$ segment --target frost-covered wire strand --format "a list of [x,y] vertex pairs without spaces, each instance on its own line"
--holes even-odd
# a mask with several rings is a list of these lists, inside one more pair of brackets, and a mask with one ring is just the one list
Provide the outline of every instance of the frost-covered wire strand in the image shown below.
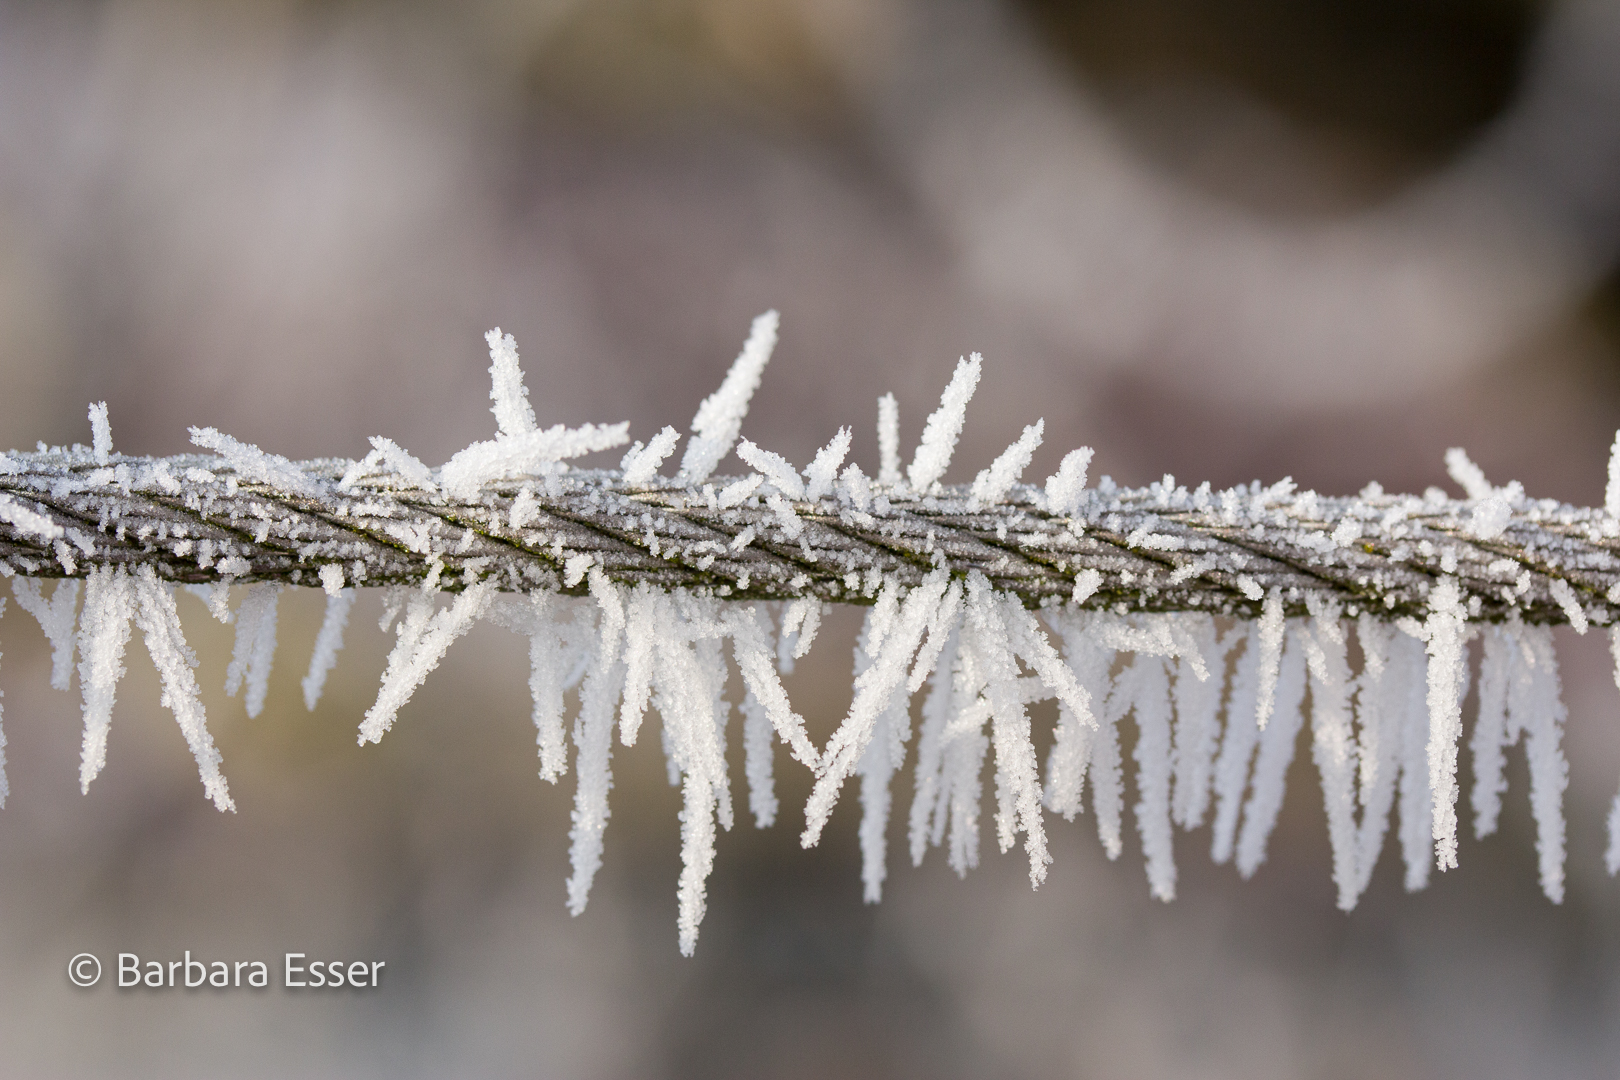
[[[1023,482],[1045,430],[1039,420],[967,485],[944,484],[984,362],[976,355],[959,363],[902,474],[895,398],[879,400],[877,477],[849,462],[854,429],[842,427],[803,469],[741,431],[779,329],[774,311],[759,318],[721,387],[700,406],[678,474],[660,475],[682,436],[672,425],[628,449],[616,471],[577,467],[572,459],[629,442],[627,423],[539,427],[510,335],[488,334],[496,433],[435,469],[380,435],[362,460],[291,461],[206,427],[191,430],[203,454],[148,459],[115,453],[106,404],[91,406],[92,444],[0,455],[0,570],[53,645],[53,686],[68,688],[77,652],[85,721],[81,786],[101,771],[128,632],[138,625],[211,799],[233,809],[204,718],[172,591],[193,588],[238,637],[226,682],[255,716],[266,701],[280,589],[319,585],[329,599],[303,688],[312,709],[336,660],[358,587],[385,586],[385,618],[397,637],[359,739],[376,742],[455,641],[483,620],[527,636],[540,778],[555,782],[570,769],[564,694],[579,686],[569,910],[583,912],[603,855],[615,739],[630,748],[649,712],[658,713],[670,780],[683,788],[679,948],[694,949],[719,835],[734,821],[725,747],[729,665],[740,673],[748,805],[759,827],[776,821],[775,742],[813,775],[801,842],[819,841],[848,778],[861,776],[864,895],[876,901],[885,880],[891,780],[916,745],[908,849],[914,863],[941,844],[959,874],[977,864],[985,764],[992,763],[995,839],[1004,852],[1022,833],[1033,885],[1051,862],[1043,813],[1082,814],[1088,780],[1098,836],[1111,859],[1124,850],[1125,725],[1134,722],[1135,816],[1153,896],[1175,895],[1174,831],[1212,822],[1212,857],[1252,876],[1264,862],[1310,689],[1312,754],[1322,781],[1340,907],[1351,908],[1366,888],[1397,802],[1408,889],[1458,863],[1457,779],[1472,638],[1483,635],[1471,798],[1477,835],[1493,831],[1501,803],[1503,753],[1523,737],[1544,892],[1562,898],[1565,861],[1563,707],[1549,625],[1607,626],[1620,669],[1620,436],[1600,510],[1529,498],[1518,483],[1497,486],[1459,449],[1444,464],[1464,495],[1391,496],[1373,484],[1350,498],[1301,491],[1291,481],[1191,491],[1168,476],[1140,490],[1088,479],[1092,450],[1073,449],[1045,482]],[[850,712],[825,746],[816,747],[779,678],[812,647],[825,603],[866,605]],[[1043,764],[1027,705],[1055,700],[1058,726]],[[1616,798],[1607,864],[1620,867],[1620,795]],[[911,699],[923,694],[919,735],[912,743]],[[751,473],[717,473],[732,450]],[[40,579],[65,578],[46,598]],[[1352,672],[1351,632],[1363,663]]]

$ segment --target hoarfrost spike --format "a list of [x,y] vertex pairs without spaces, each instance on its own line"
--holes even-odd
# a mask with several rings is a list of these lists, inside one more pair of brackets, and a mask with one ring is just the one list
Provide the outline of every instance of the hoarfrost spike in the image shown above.
[[245,479],[282,491],[310,498],[319,498],[323,486],[295,463],[286,458],[263,451],[259,447],[241,442],[210,427],[189,429],[192,444],[215,451],[234,472]]
[[[896,605],[898,586],[891,582],[884,584],[879,600],[868,616],[866,632],[874,662],[855,679],[855,697],[849,712],[818,760],[817,779],[806,808],[806,825],[801,837],[803,847],[815,846],[828,819],[843,781],[850,775],[871,740],[877,720],[906,680],[906,670],[926,631],[931,617],[947,590],[947,576],[935,571]],[[884,622],[893,623],[892,631]]]
[[750,812],[754,815],[756,827],[763,829],[774,825],[779,807],[774,785],[773,726],[764,708],[752,692],[747,692],[740,708],[744,716],[745,773],[749,788]]
[[887,393],[878,399],[878,419],[877,432],[880,451],[880,471],[878,477],[879,483],[891,487],[898,485],[902,480],[899,435],[898,405],[893,393]]
[[737,447],[737,457],[756,470],[782,495],[790,499],[799,500],[805,497],[804,484],[795,468],[781,456],[769,451],[763,450],[744,437]]
[[[1402,737],[1403,709],[1398,658],[1394,651],[1394,638],[1410,641],[1397,630],[1363,613],[1357,620],[1357,636],[1364,663],[1355,685],[1355,713],[1359,730],[1357,791],[1362,811],[1356,834],[1356,878],[1353,893],[1357,899],[1367,887],[1385,841],[1398,778],[1402,776]],[[1402,808],[1403,829],[1407,811]]]
[[1400,725],[1401,765],[1399,788],[1399,835],[1406,872],[1404,882],[1407,891],[1414,892],[1427,887],[1431,868],[1435,865],[1433,837],[1434,803],[1432,790],[1429,753],[1430,723],[1427,697],[1428,661],[1423,643],[1398,630],[1393,636],[1390,687],[1396,723]]
[[1258,647],[1259,651],[1258,694],[1256,701],[1256,725],[1263,732],[1273,712],[1284,639],[1284,621],[1281,591],[1274,589],[1266,597],[1259,622]]
[[609,815],[608,794],[611,784],[612,720],[623,675],[623,664],[611,657],[614,650],[603,641],[581,688],[579,715],[574,727],[577,784],[570,853],[573,872],[567,883],[569,913],[576,916],[584,912],[594,877],[601,864],[603,836]]
[[422,462],[391,440],[380,436],[372,436],[370,441],[382,464],[409,485],[431,492],[437,488],[430,469]]
[[1172,711],[1166,662],[1163,657],[1139,656],[1121,680],[1129,683],[1130,708],[1138,725],[1138,738],[1132,755],[1137,764],[1137,783],[1140,799],[1134,809],[1152,896],[1167,903],[1175,898],[1176,869],[1174,861],[1170,800],[1172,768],[1171,718]]
[[673,612],[665,595],[642,584],[629,593],[626,608],[626,637],[625,660],[626,670],[620,715],[620,742],[627,747],[635,745],[644,713],[650,701],[654,663],[657,650],[664,645],[676,628],[672,626]]
[[1477,714],[1470,746],[1474,777],[1471,803],[1475,817],[1474,836],[1480,840],[1496,832],[1501,804],[1501,795],[1506,788],[1504,750],[1516,740],[1510,738],[1507,713],[1509,685],[1518,666],[1518,655],[1521,651],[1522,627],[1484,627],[1480,678],[1477,694]]
[[1340,910],[1352,910],[1359,894],[1356,794],[1358,757],[1351,716],[1351,678],[1348,660],[1348,643],[1341,620],[1342,610],[1336,602],[1315,603],[1310,622],[1300,633],[1310,679],[1312,752],[1321,780],[1333,859],[1333,874]]
[[656,476],[658,468],[673,451],[681,436],[673,426],[666,426],[644,447],[638,440],[621,460],[622,481],[627,485],[635,486],[648,483]]
[[1235,667],[1227,712],[1227,723],[1219,754],[1214,767],[1214,794],[1216,802],[1211,852],[1212,862],[1223,864],[1232,859],[1241,809],[1255,747],[1259,738],[1256,703],[1258,699],[1261,662],[1260,633],[1258,624],[1251,622],[1246,631],[1243,650]]
[[989,704],[992,736],[996,765],[996,823],[999,848],[1004,852],[1010,849],[1019,831],[1025,834],[1025,849],[1029,859],[1031,885],[1038,885],[1045,880],[1047,866],[1051,861],[1041,815],[1041,793],[1026,704],[1006,620],[1006,609],[982,574],[970,574],[964,608],[964,632],[978,658],[985,681],[984,695]]
[[1087,471],[1093,455],[1092,448],[1082,447],[1065,455],[1057,472],[1047,479],[1044,488],[1047,512],[1061,516],[1072,516],[1078,513],[1087,478]]
[[913,866],[920,866],[930,844],[937,846],[941,841],[948,807],[945,770],[945,751],[949,742],[947,726],[952,717],[952,690],[958,646],[958,631],[954,628],[944,644],[938,663],[929,678],[929,693],[924,700],[913,786],[913,799],[908,822],[909,850]]
[[24,536],[37,538],[49,542],[58,540],[65,535],[65,529],[56,523],[48,516],[17,502],[9,496],[0,496],[0,521],[10,525]]
[[1544,893],[1553,903],[1561,903],[1564,893],[1565,828],[1561,800],[1568,781],[1568,765],[1561,748],[1562,728],[1566,715],[1550,630],[1545,627],[1522,627],[1517,629],[1518,648],[1510,653],[1507,698],[1508,742],[1517,741],[1522,732],[1529,766],[1531,807],[1537,830],[1540,877]]
[[107,466],[110,462],[110,456],[112,452],[112,441],[107,403],[103,401],[89,405],[89,419],[92,426],[93,457],[96,464],[100,466]]
[[537,430],[536,418],[529,400],[520,365],[515,338],[496,327],[485,334],[491,358],[490,374],[492,384],[489,398],[494,402],[491,411],[496,417],[500,435],[508,437],[527,435]]
[[1206,657],[1220,677],[1199,680],[1192,671],[1190,657],[1180,658],[1173,688],[1175,721],[1172,820],[1184,829],[1191,830],[1203,825],[1210,801],[1213,764],[1220,732],[1219,715],[1224,688],[1225,660],[1239,636],[1235,630],[1217,638],[1213,619],[1206,616],[1189,616],[1193,623],[1191,633],[1199,656]]
[[126,571],[109,567],[92,569],[86,581],[84,609],[80,619],[78,650],[81,658],[79,672],[84,701],[83,714],[85,722],[80,776],[81,792],[87,793],[89,784],[105,765],[108,732],[117,683],[125,671],[122,660],[134,612],[133,588]]
[[692,433],[679,472],[679,479],[694,487],[705,482],[735,444],[752,396],[757,389],[776,344],[779,325],[778,312],[771,310],[755,318],[742,351],[733,363],[719,389],[702,403],[692,422]]
[[237,628],[232,660],[227,670],[225,693],[234,697],[246,683],[245,709],[250,718],[257,717],[264,705],[277,637],[277,610],[280,587],[272,583],[252,586],[236,612],[235,622]]
[[76,608],[81,584],[76,580],[58,581],[48,602],[43,598],[39,580],[19,577],[13,580],[13,590],[19,605],[38,621],[52,647],[53,655],[51,686],[60,691],[68,691],[71,679],[75,639]]
[[368,710],[360,727],[359,743],[377,742],[391,726],[398,712],[437,664],[454,641],[468,631],[488,604],[494,591],[490,584],[481,582],[468,587],[445,610],[434,612],[432,596],[414,592],[407,601],[405,616],[397,631],[399,639],[389,657],[375,704]]
[[301,683],[307,710],[313,711],[322,695],[327,677],[336,664],[337,656],[343,646],[344,633],[355,596],[355,591],[351,588],[338,590],[328,595],[322,624],[317,636],[308,672]]
[[559,425],[514,436],[476,443],[457,453],[439,471],[446,494],[459,498],[472,498],[485,484],[554,474],[561,462],[588,454],[615,448],[628,442],[628,422],[608,425],[587,424],[572,429]]
[[818,601],[802,598],[789,603],[783,617],[778,649],[778,667],[784,674],[791,673],[795,661],[807,655],[815,640],[822,616],[822,604]]
[[1092,808],[1097,820],[1098,838],[1109,861],[1117,860],[1123,851],[1122,823],[1124,792],[1124,778],[1119,725],[1124,716],[1126,697],[1118,692],[1116,680],[1111,682],[1098,731],[1092,742],[1092,758],[1089,771],[1092,787]]
[[192,670],[198,661],[183,636],[171,586],[158,579],[150,567],[142,567],[130,581],[134,592],[134,620],[141,630],[145,644],[162,682],[161,703],[171,709],[184,737],[196,760],[205,792],[220,811],[236,810],[220,768],[221,757],[206,726],[206,718]]
[[1433,799],[1433,833],[1437,867],[1443,871],[1457,866],[1457,819],[1456,814],[1457,780],[1457,742],[1461,732],[1461,708],[1465,660],[1465,624],[1467,613],[1454,578],[1442,578],[1431,590],[1429,618],[1421,630],[1429,654],[1427,699],[1429,714],[1429,781]]
[[1244,808],[1243,823],[1236,846],[1236,865],[1243,878],[1250,878],[1265,860],[1268,841],[1284,800],[1286,776],[1294,755],[1297,735],[1303,722],[1301,707],[1306,687],[1306,667],[1298,620],[1293,620],[1280,658],[1275,691],[1275,709],[1271,720],[1259,735],[1259,749],[1255,760],[1251,794]]
[[1041,442],[1044,429],[1044,420],[1038,420],[1035,425],[1026,426],[1020,438],[995,459],[992,465],[978,474],[970,490],[969,505],[975,507],[1000,502],[1017,482]]
[[[732,811],[724,751],[724,730],[729,709],[721,696],[725,675],[718,639],[721,628],[716,601],[678,592],[651,610],[652,627],[660,643],[651,659],[650,684],[661,715],[669,760],[682,788],[683,808],[681,815],[682,869],[677,886],[679,948],[683,955],[692,955],[706,906],[706,883],[713,866],[717,824],[728,830],[732,824]],[[632,646],[639,627],[633,616],[625,627]],[[582,763],[587,748],[581,747]]]
[[[862,820],[858,831],[862,856],[863,899],[867,904],[881,901],[883,883],[887,876],[886,853],[886,837],[892,801],[890,787],[891,779],[903,761],[905,744],[910,740],[910,718],[906,698],[897,695],[876,719],[873,735],[854,770],[861,778]],[[872,666],[873,660],[866,649],[870,642],[863,636],[855,650],[855,669],[857,677]]]
[[755,700],[776,733],[799,762],[814,771],[820,766],[820,755],[808,737],[803,718],[794,712],[772,662],[773,658],[763,613],[755,612],[728,614],[723,618],[732,640],[733,654],[747,691]]
[[1448,474],[1465,492],[1469,499],[1479,500],[1488,498],[1495,490],[1486,478],[1483,472],[1468,456],[1464,449],[1455,447],[1446,451],[1444,459]]
[[535,726],[540,778],[555,784],[568,769],[564,724],[564,694],[578,684],[585,675],[595,642],[587,604],[537,592],[525,597],[507,597],[496,611],[497,620],[529,638],[531,717]]
[[1083,810],[1084,782],[1099,724],[1091,708],[1093,702],[1104,703],[1108,697],[1112,652],[1103,648],[1088,631],[1090,623],[1099,616],[1089,614],[1055,613],[1049,616],[1063,639],[1067,666],[1084,692],[1086,709],[1080,710],[1060,701],[1058,725],[1047,765],[1044,798],[1046,807],[1070,820]]
[[852,435],[850,427],[843,427],[816,455],[804,472],[806,484],[804,497],[811,501],[816,501],[830,494],[833,490],[838,471],[850,447]]
[[980,355],[974,352],[969,358],[961,361],[942,395],[940,406],[927,420],[922,437],[907,473],[911,490],[925,495],[940,481],[949,465],[965,421],[966,407],[978,384],[982,363]]

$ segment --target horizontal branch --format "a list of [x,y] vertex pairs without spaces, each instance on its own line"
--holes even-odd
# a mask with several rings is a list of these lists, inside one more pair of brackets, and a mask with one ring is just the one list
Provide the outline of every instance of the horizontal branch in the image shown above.
[[859,504],[846,487],[816,500],[785,498],[759,478],[717,479],[694,488],[660,477],[630,485],[616,472],[563,468],[533,479],[490,483],[471,496],[447,497],[428,479],[388,469],[344,483],[355,462],[332,459],[296,463],[297,477],[249,478],[220,456],[138,458],[73,449],[11,454],[0,480],[0,573],[83,578],[92,566],[149,566],[159,578],[177,583],[254,582],[320,585],[340,568],[344,585],[424,585],[454,592],[483,579],[506,591],[586,594],[585,574],[594,566],[616,581],[727,598],[871,603],[885,579],[910,587],[936,566],[963,577],[975,570],[1031,608],[1066,602],[1117,613],[1191,611],[1258,618],[1265,596],[1277,590],[1289,614],[1304,614],[1313,598],[1335,598],[1350,615],[1423,618],[1431,585],[1443,575],[1458,581],[1474,621],[1611,622],[1620,594],[1620,524],[1602,510],[1578,508],[1501,489],[1479,499],[1384,494],[1374,487],[1355,497],[1325,497],[1284,484],[1189,492],[1170,480],[1141,489],[1094,487],[1082,493],[1072,516],[1049,513],[1039,489],[1017,484],[999,501],[981,506],[964,484],[919,497],[900,484],[871,484]]

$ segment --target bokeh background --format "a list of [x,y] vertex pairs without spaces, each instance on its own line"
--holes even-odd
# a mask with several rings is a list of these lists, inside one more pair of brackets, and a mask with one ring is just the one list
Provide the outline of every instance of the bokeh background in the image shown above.
[[[756,312],[781,308],[783,337],[744,432],[798,462],[848,422],[863,469],[876,466],[875,397],[894,390],[909,443],[963,351],[987,356],[953,478],[968,478],[1039,415],[1048,426],[1033,474],[1084,442],[1118,481],[1294,479],[1327,493],[1444,485],[1443,449],[1463,444],[1494,480],[1588,506],[1599,499],[1620,399],[1620,4],[1569,0],[5,0],[0,3],[0,444],[87,441],[86,401],[107,400],[119,450],[174,454],[201,423],[294,457],[362,454],[369,434],[390,436],[433,464],[490,430],[483,330],[515,332],[542,423],[630,420],[636,437],[686,422],[726,369]],[[894,828],[885,902],[861,905],[852,798],[814,852],[797,847],[803,771],[779,755],[783,823],[724,834],[696,958],[676,955],[677,804],[655,743],[619,753],[606,860],[586,915],[572,920],[562,906],[572,777],[554,789],[536,778],[523,640],[484,628],[456,646],[379,747],[357,748],[354,734],[391,643],[364,599],[325,699],[311,715],[298,694],[322,599],[287,593],[269,708],[252,722],[220,691],[231,632],[180,599],[238,813],[219,816],[204,799],[142,649],[132,641],[106,769],[85,797],[77,792],[78,698],[50,690],[43,635],[14,605],[0,628],[11,797],[0,821],[0,1075],[23,1077],[1612,1077],[1620,1075],[1620,886],[1603,873],[1604,817],[1620,771],[1620,701],[1602,642],[1559,632],[1569,715],[1569,897],[1554,907],[1537,890],[1523,763],[1515,757],[1502,835],[1462,845],[1461,868],[1406,896],[1392,848],[1357,912],[1335,911],[1320,791],[1302,749],[1269,859],[1250,883],[1207,863],[1208,831],[1178,836],[1179,900],[1151,902],[1136,845],[1108,864],[1086,818],[1050,824],[1057,865],[1034,894],[1017,851],[957,882],[937,854],[913,871]],[[284,951],[389,962],[376,993],[76,991],[65,976],[72,953],[180,955],[277,961]],[[843,714],[857,613],[839,613],[788,686],[820,739]]]

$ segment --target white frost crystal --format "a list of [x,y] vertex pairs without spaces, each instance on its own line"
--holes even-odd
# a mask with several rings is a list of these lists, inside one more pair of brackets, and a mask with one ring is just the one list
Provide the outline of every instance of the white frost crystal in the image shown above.
[[928,417],[922,437],[907,473],[907,478],[913,491],[926,494],[942,478],[951,460],[965,421],[966,408],[979,382],[983,359],[975,352],[968,358],[961,360],[950,382],[943,393],[939,407]]
[[225,694],[234,697],[246,683],[246,711],[249,717],[257,717],[263,707],[268,690],[268,682],[276,644],[277,612],[280,587],[270,584],[251,586],[235,615],[236,635],[233,656],[226,675]]
[[692,422],[692,433],[679,472],[680,479],[694,486],[702,484],[734,446],[753,394],[757,389],[776,345],[779,322],[778,312],[771,310],[757,317],[742,351],[734,362],[720,388],[703,402]]

